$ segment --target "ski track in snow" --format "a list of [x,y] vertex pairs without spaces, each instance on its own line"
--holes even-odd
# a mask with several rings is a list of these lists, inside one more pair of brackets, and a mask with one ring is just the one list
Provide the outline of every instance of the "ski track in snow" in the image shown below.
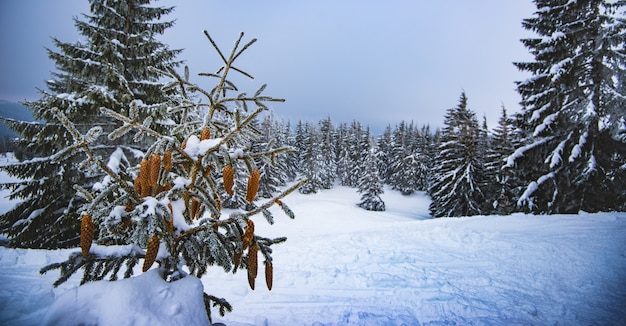
[[[249,289],[245,271],[227,275],[219,268],[212,268],[202,279],[206,292],[228,300],[235,310],[222,318],[213,310],[214,320],[230,326],[245,325],[582,325],[625,325],[626,318],[626,213],[612,213],[542,216],[524,215],[431,219],[428,214],[429,198],[422,193],[403,196],[387,188],[382,196],[388,208],[386,212],[368,212],[355,206],[360,197],[354,188],[337,187],[314,195],[291,194],[285,200],[297,216],[292,221],[274,207],[275,225],[269,226],[261,216],[255,218],[257,234],[263,236],[288,236],[288,242],[274,247],[274,287],[272,291],[265,289],[263,271],[259,275],[255,292]],[[78,286],[81,277],[75,276],[58,288],[51,288],[59,272],[52,271],[40,276],[39,269],[47,264],[64,260],[70,251],[17,250],[0,247],[0,325],[38,325],[55,299]],[[8,201],[0,206],[2,213],[13,205]]]

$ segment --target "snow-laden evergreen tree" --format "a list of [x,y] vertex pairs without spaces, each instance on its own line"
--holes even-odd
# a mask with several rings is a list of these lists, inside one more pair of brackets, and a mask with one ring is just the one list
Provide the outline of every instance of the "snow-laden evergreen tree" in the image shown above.
[[415,130],[413,133],[413,155],[412,153],[413,160],[412,164],[414,172],[411,176],[411,189],[414,191],[427,191],[429,187],[432,167],[432,148],[430,131],[428,127],[424,126],[421,131]]
[[[135,139],[148,138],[152,144],[146,151],[139,165],[129,166],[122,159],[120,149],[107,162],[96,155],[94,149],[99,147],[101,127],[97,125],[84,133],[80,131],[70,118],[60,110],[51,110],[72,135],[74,141],[57,154],[60,160],[80,155],[87,164],[102,170],[106,174],[98,187],[87,189],[76,183],[75,188],[87,203],[81,208],[80,251],[72,253],[66,261],[43,267],[42,274],[58,268],[61,274],[55,285],[62,283],[82,268],[83,276],[81,284],[106,279],[117,280],[122,272],[125,278],[132,277],[136,264],[141,264],[143,273],[156,266],[164,281],[173,282],[185,277],[202,277],[212,265],[232,273],[242,269],[247,270],[249,285],[254,290],[260,264],[264,266],[266,286],[271,290],[273,281],[272,245],[286,241],[284,237],[272,239],[256,235],[253,219],[261,215],[272,225],[273,217],[268,208],[275,204],[280,206],[287,215],[293,218],[293,213],[281,200],[304,183],[300,182],[259,206],[255,202],[261,175],[255,159],[279,155],[290,149],[266,147],[260,152],[251,152],[251,144],[259,139],[258,129],[251,126],[259,114],[267,109],[266,103],[284,101],[264,95],[265,84],[252,94],[235,93],[236,88],[229,78],[231,73],[240,72],[246,76],[251,76],[233,64],[256,39],[242,45],[243,32],[229,55],[225,55],[206,32],[204,32],[223,61],[216,73],[200,73],[215,82],[213,89],[205,90],[190,82],[188,70],[181,77],[173,68],[161,73],[172,80],[166,87],[177,92],[171,99],[167,115],[169,126],[161,129],[151,117],[141,118],[139,107],[133,102],[124,114],[103,106],[102,112],[118,120],[122,126],[107,135],[110,140],[130,140],[123,135],[133,134]],[[224,217],[221,195],[225,193],[243,192],[252,209],[248,211],[237,209]],[[204,294],[205,305],[210,319],[211,306],[218,307],[221,315],[232,308],[226,300]],[[242,161],[248,179],[245,188],[233,189],[234,175],[233,166]]]
[[517,84],[517,89],[522,97],[523,112],[520,127],[524,133],[524,141],[508,159],[507,167],[514,168],[524,176],[526,187],[517,204],[533,212],[550,213],[576,213],[582,210],[591,212],[618,209],[626,203],[624,158],[626,151],[626,141],[618,136],[623,127],[626,103],[624,89],[620,87],[624,82],[626,24],[624,17],[625,1],[585,0],[572,1],[564,0],[536,0],[537,11],[534,16],[523,21],[523,27],[536,33],[539,37],[523,39],[523,43],[534,57],[534,61],[515,64],[520,70],[530,72],[533,76]]
[[295,135],[295,142],[294,146],[296,146],[298,153],[303,153],[306,148],[307,128],[307,123],[301,120],[299,120],[296,126]]
[[358,191],[361,195],[361,199],[358,205],[360,207],[370,211],[385,211],[385,203],[379,196],[384,192],[383,185],[378,172],[378,164],[377,160],[375,142],[372,137],[368,137],[368,144],[366,153],[364,153],[364,159],[363,164],[364,168],[364,172],[359,181],[358,186]]
[[337,161],[335,144],[336,146],[336,138],[335,129],[330,118],[330,117],[319,122],[320,141],[318,145],[320,149],[322,157],[322,165],[320,173],[321,181],[321,189],[331,189],[334,185],[337,178]]
[[337,164],[336,162],[337,170],[337,176],[341,185],[344,186],[349,186],[350,177],[350,172],[352,164],[352,158],[350,155],[350,142],[353,141],[351,133],[347,124],[342,122],[337,128],[337,145]]
[[396,125],[392,133],[392,138],[389,157],[389,165],[387,168],[387,179],[384,181],[391,186],[395,190],[401,190],[403,181],[400,176],[400,172],[403,168],[404,158],[412,154],[411,153],[407,139],[408,135],[406,123],[405,121],[401,121],[398,125]]
[[484,158],[486,158],[488,154],[489,147],[491,146],[491,141],[489,129],[487,121],[486,115],[483,115],[483,121],[481,126],[479,130],[479,144],[478,155]]
[[342,172],[339,176],[342,185],[350,187],[357,187],[360,179],[364,172],[364,167],[363,163],[365,158],[366,149],[368,146],[368,136],[361,123],[355,120],[348,126],[346,125],[344,140],[340,155],[338,164],[341,172]]
[[437,136],[432,133],[429,125],[424,125],[421,129],[417,150],[420,155],[421,165],[423,170],[418,183],[417,191],[428,191],[433,181],[433,172],[434,158],[436,157],[437,149]]
[[[11,198],[24,200],[0,217],[0,233],[9,235],[12,246],[38,248],[59,248],[79,245],[79,214],[85,201],[76,195],[72,187],[76,183],[86,188],[93,187],[102,174],[96,170],[77,171],[75,159],[60,159],[59,150],[73,144],[73,135],[62,126],[55,117],[53,110],[57,110],[73,121],[76,129],[82,133],[95,126],[109,132],[120,126],[119,122],[101,114],[100,107],[106,107],[118,113],[127,113],[132,100],[137,109],[137,115],[142,118],[150,117],[157,122],[163,115],[165,95],[155,69],[162,69],[175,63],[174,58],[181,50],[172,50],[157,40],[157,36],[173,25],[173,21],[160,20],[172,11],[173,7],[152,7],[147,0],[132,0],[116,1],[90,0],[91,15],[84,15],[84,20],[75,19],[75,26],[83,37],[80,42],[68,43],[53,38],[57,50],[47,49],[49,57],[54,61],[57,70],[47,82],[48,91],[41,91],[42,97],[36,101],[24,103],[40,123],[10,121],[11,127],[21,135],[18,145],[35,158],[1,168],[21,181],[1,185],[12,190]],[[124,165],[130,163],[144,146],[143,144],[123,144],[119,142],[101,142],[101,146],[93,149],[97,155],[105,158],[115,153]]]
[[392,141],[392,136],[391,125],[388,125],[385,129],[382,135],[378,137],[377,144],[377,150],[376,154],[378,163],[379,176],[382,181],[386,183],[388,179],[390,174],[389,167],[391,163],[391,151],[393,142]]
[[365,161],[369,153],[370,145],[370,134],[369,127],[363,128],[362,124],[354,120],[350,129],[351,134],[349,146],[349,154],[351,163],[349,171],[348,184],[352,187],[357,188],[362,176],[366,173],[365,168]]
[[322,176],[323,168],[323,156],[320,145],[319,147],[320,134],[317,126],[312,123],[306,123],[303,127],[303,135],[300,156],[300,172],[309,182],[299,189],[299,193],[307,194],[316,193],[323,188],[323,180]]
[[515,143],[513,131],[513,121],[507,114],[506,108],[502,106],[501,111],[501,115],[498,121],[498,125],[493,129],[491,140],[486,153],[485,164],[487,179],[487,203],[491,203],[492,214],[503,215],[507,215],[514,211],[515,207],[515,195],[514,190],[516,186],[511,178],[511,169],[505,167],[506,159],[514,150]]
[[426,153],[421,152],[424,148],[426,140],[415,127],[413,123],[408,124],[403,121],[394,130],[392,136],[392,143],[390,150],[389,166],[387,168],[387,177],[386,182],[395,190],[401,191],[405,195],[409,195],[416,191],[426,190],[428,182],[429,169],[427,165],[428,159]]
[[439,149],[439,154],[436,158],[433,172],[435,180],[429,191],[432,200],[430,208],[433,217],[446,217],[478,215],[482,213],[485,204],[484,183],[484,162],[478,151],[480,147],[480,127],[474,113],[467,108],[467,97],[462,93],[457,107],[448,110],[446,114]]
[[294,150],[284,155],[284,169],[287,183],[288,182],[294,181],[297,177],[299,165],[299,156],[297,151],[297,147],[295,141],[295,136],[291,128],[291,123],[288,121],[282,128],[279,134],[278,138],[280,143],[285,144],[290,147]]
[[347,123],[342,123],[337,127],[337,132],[339,140],[338,143],[337,168],[337,176],[341,185],[344,186],[349,186],[350,178],[350,171],[352,167],[352,158],[350,154],[351,142],[354,141],[353,136]]

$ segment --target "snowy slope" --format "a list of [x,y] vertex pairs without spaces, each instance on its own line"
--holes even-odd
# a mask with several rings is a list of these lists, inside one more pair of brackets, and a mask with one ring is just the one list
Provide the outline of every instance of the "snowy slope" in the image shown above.
[[205,287],[211,290],[212,278],[222,280],[213,293],[230,299],[236,310],[225,318],[225,324],[309,325],[313,324],[352,325],[489,324],[493,325],[542,324],[588,325],[593,324],[626,324],[626,312],[623,305],[626,300],[626,213],[615,213],[545,216],[518,215],[424,220],[427,210],[427,200],[422,194],[404,197],[387,189],[384,197],[391,212],[372,213],[350,205],[359,199],[352,189],[338,188],[309,197],[297,193],[289,199],[297,217],[293,222],[279,219],[273,228],[290,237],[285,245],[276,248],[274,256],[274,289],[270,292],[261,288],[253,292],[247,289],[245,275],[223,276],[218,272],[206,278]]
[[[256,224],[259,236],[288,236],[288,242],[274,248],[274,287],[272,291],[265,289],[261,274],[255,292],[249,289],[245,273],[224,274],[220,268],[213,269],[202,280],[206,292],[226,299],[235,307],[233,312],[214,320],[229,325],[520,325],[534,324],[587,325],[593,324],[626,325],[626,213],[613,213],[543,216],[520,215],[441,219],[429,219],[428,214],[428,199],[423,193],[407,197],[387,189],[383,196],[388,212],[369,212],[355,206],[360,197],[354,189],[338,187],[312,195],[292,194],[284,200],[296,214],[296,220],[291,220],[276,211],[276,225],[270,226],[259,217]],[[127,324],[157,325],[159,319],[164,325],[181,324],[195,325],[204,316],[191,317],[198,306],[191,295],[200,285],[193,282],[167,285],[155,281],[153,272],[129,283],[127,293],[110,284],[94,284],[77,292],[78,276],[55,290],[51,286],[57,275],[55,271],[42,276],[37,272],[44,264],[63,260],[71,250],[55,251],[17,250],[0,247],[0,325],[40,325],[44,319],[52,321],[62,313],[79,315],[105,313],[116,307],[115,318],[109,320],[110,326],[125,319]],[[67,298],[81,298],[83,313],[76,314],[76,301]],[[106,325],[106,319],[91,319]],[[136,293],[147,288],[148,294]]]

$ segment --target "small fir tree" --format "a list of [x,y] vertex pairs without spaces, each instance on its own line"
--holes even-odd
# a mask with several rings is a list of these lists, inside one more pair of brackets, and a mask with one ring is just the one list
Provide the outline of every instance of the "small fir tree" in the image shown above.
[[[60,269],[60,277],[54,285],[58,285],[82,269],[83,273],[82,283],[105,279],[116,280],[122,269],[124,278],[132,276],[134,267],[140,263],[144,272],[158,264],[159,274],[167,281],[173,282],[184,277],[202,277],[212,265],[220,266],[225,272],[235,272],[241,269],[247,270],[249,285],[254,290],[259,266],[264,264],[266,285],[272,289],[273,263],[270,246],[286,241],[284,237],[271,239],[256,235],[253,218],[261,213],[271,225],[273,218],[268,208],[277,203],[287,215],[293,218],[293,214],[281,199],[302,185],[302,181],[258,207],[254,201],[260,183],[260,174],[255,158],[275,156],[288,151],[288,148],[265,148],[259,152],[252,152],[250,143],[259,137],[257,129],[252,127],[252,122],[266,107],[267,102],[284,100],[263,95],[265,85],[253,94],[233,94],[237,87],[228,79],[230,72],[240,72],[246,76],[251,76],[233,65],[236,60],[256,39],[242,46],[242,33],[229,56],[225,56],[206,31],[207,37],[223,61],[223,66],[214,73],[199,74],[216,80],[215,87],[207,91],[190,82],[187,69],[182,77],[172,69],[162,73],[173,80],[167,87],[175,92],[168,111],[169,127],[161,131],[156,130],[154,121],[149,118],[141,119],[137,105],[131,105],[126,115],[104,107],[102,112],[118,120],[122,126],[107,135],[112,141],[134,132],[134,139],[150,138],[152,144],[147,150],[138,166],[129,166],[115,155],[107,162],[96,156],[93,149],[98,147],[100,127],[94,127],[84,134],[79,130],[69,117],[59,110],[52,111],[72,135],[74,141],[56,155],[60,161],[73,156],[86,156],[86,165],[92,165],[104,171],[105,175],[99,187],[87,190],[78,184],[74,187],[87,202],[81,213],[80,252],[72,253],[66,261],[50,265],[42,269],[42,273],[55,269]],[[228,216],[222,216],[222,193],[243,192],[252,210],[235,210]],[[210,306],[218,306],[221,314],[232,308],[227,301],[205,294],[205,305],[210,319]],[[235,171],[232,166],[240,162],[248,176],[245,188],[233,189]]]

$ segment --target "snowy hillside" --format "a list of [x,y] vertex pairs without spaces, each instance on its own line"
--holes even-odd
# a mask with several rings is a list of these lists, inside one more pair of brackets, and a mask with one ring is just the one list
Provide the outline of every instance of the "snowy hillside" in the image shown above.
[[[214,320],[229,325],[434,325],[445,324],[515,325],[520,324],[611,325],[626,324],[626,314],[622,306],[626,299],[626,213],[618,213],[542,216],[525,215],[438,219],[428,218],[428,198],[421,194],[406,197],[387,189],[383,197],[388,208],[386,212],[369,212],[355,206],[360,197],[353,188],[339,187],[313,195],[292,194],[286,200],[297,215],[294,221],[277,214],[276,225],[270,226],[258,219],[258,234],[269,236],[287,235],[288,242],[274,249],[274,287],[271,292],[259,284],[254,292],[249,289],[245,273],[225,274],[217,267],[201,280],[207,292],[227,299],[233,306],[233,312]],[[202,319],[191,295],[200,286],[194,282],[159,284],[151,272],[130,284],[127,291],[112,285],[95,285],[77,292],[78,276],[55,290],[51,285],[57,275],[56,270],[42,276],[37,271],[47,263],[61,261],[70,251],[14,250],[0,247],[0,325],[39,325],[44,317],[52,321],[61,314],[91,318],[94,323],[150,325],[180,323],[195,325]],[[180,304],[159,306],[159,296],[180,298]],[[65,293],[69,293],[46,315],[48,308]],[[97,314],[107,314],[109,319],[98,319]]]

